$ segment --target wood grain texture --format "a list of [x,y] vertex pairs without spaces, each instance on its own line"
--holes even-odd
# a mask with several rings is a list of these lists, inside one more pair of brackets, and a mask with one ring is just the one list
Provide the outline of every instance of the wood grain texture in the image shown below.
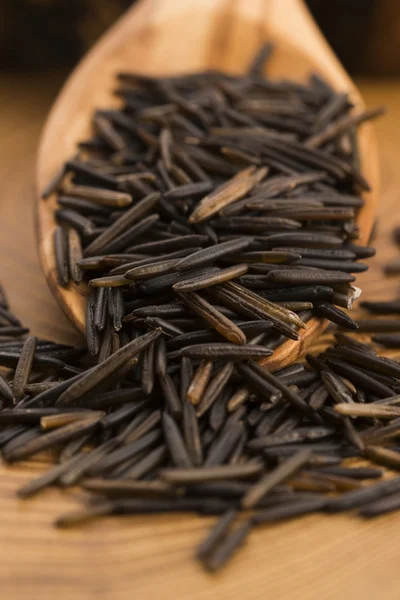
[[[195,71],[207,68],[218,68],[229,72],[240,73],[245,71],[258,48],[266,39],[275,43],[276,49],[269,64],[270,76],[302,80],[313,71],[322,74],[335,89],[348,92],[357,110],[363,110],[364,104],[358,91],[330,49],[301,0],[188,0],[184,2],[166,2],[162,0],[142,0],[117,22],[95,46],[73,72],[60,94],[49,115],[40,144],[37,171],[37,184],[38,196],[62,163],[75,152],[77,142],[89,135],[92,112],[97,108],[114,105],[119,102],[112,94],[115,72],[131,70],[156,75]],[[84,330],[86,300],[84,287],[71,284],[65,289],[58,284],[53,246],[55,197],[38,201],[38,232],[41,261],[50,287],[66,313],[80,330]],[[376,147],[372,126],[366,123],[360,130],[359,143],[361,160],[373,192],[364,195],[366,204],[358,213],[357,220],[361,233],[361,244],[367,239],[374,218],[379,186]],[[313,318],[307,329],[299,331],[300,342],[289,341],[278,348],[271,359],[265,362],[272,368],[284,366],[303,354],[324,329],[324,320]]]
[[79,339],[49,293],[37,259],[36,244],[34,228],[34,172],[38,139],[46,113],[62,81],[63,76],[55,74],[51,76],[3,75],[0,96],[0,178],[1,182],[0,213],[1,233],[0,237],[1,251],[1,278],[6,280],[11,303],[29,327],[34,324],[40,328],[43,337],[75,341]]
[[[194,545],[203,537],[212,520],[181,516],[107,519],[70,532],[53,530],[52,523],[58,515],[73,508],[80,493],[50,490],[34,499],[23,502],[16,499],[15,491],[44,466],[36,462],[28,466],[0,467],[0,598],[7,600],[158,600],[164,599],[185,600],[294,600],[399,600],[398,540],[400,536],[400,515],[396,514],[371,521],[361,521],[353,516],[309,517],[278,526],[267,526],[252,534],[246,547],[225,571],[215,577],[204,574],[192,558]],[[76,340],[76,334],[59,309],[45,283],[36,254],[33,231],[33,174],[36,148],[39,132],[59,83],[60,78],[0,75],[0,178],[2,185],[0,200],[0,278],[5,284],[16,312],[38,334],[66,342]],[[378,208],[380,219],[377,238],[378,256],[371,261],[370,271],[360,276],[365,297],[380,299],[400,295],[400,279],[382,279],[381,266],[400,253],[391,242],[391,229],[400,223],[399,198],[400,181],[398,132],[400,127],[400,81],[392,83],[359,81],[359,86],[368,105],[388,104],[389,114],[376,125],[382,166],[382,192]]]

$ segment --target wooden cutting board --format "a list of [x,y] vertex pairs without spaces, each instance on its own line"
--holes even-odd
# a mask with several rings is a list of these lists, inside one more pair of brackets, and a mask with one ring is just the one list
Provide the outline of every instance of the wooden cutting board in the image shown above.
[[[185,516],[147,517],[103,520],[73,531],[59,532],[51,524],[58,515],[75,507],[80,493],[76,491],[62,493],[52,489],[34,499],[22,502],[16,499],[14,491],[45,465],[35,462],[28,466],[0,467],[0,598],[7,600],[164,600],[265,600],[354,600],[399,599],[398,541],[400,537],[400,513],[370,521],[363,521],[348,515],[309,517],[257,530],[251,535],[246,547],[223,572],[215,576],[206,575],[192,558],[193,548],[205,533],[212,520]],[[34,238],[33,209],[33,174],[36,148],[39,132],[62,76],[0,75],[0,279],[5,285],[15,312],[37,335],[71,343],[80,339],[59,309],[47,288],[38,263]],[[377,238],[378,256],[371,261],[370,271],[359,278],[365,297],[377,299],[400,295],[400,279],[382,280],[380,267],[400,253],[391,242],[390,232],[394,225],[400,225],[400,180],[398,132],[400,128],[400,80],[393,83],[357,81],[368,105],[387,103],[390,114],[376,124],[382,160],[382,193],[379,209],[380,219]]]

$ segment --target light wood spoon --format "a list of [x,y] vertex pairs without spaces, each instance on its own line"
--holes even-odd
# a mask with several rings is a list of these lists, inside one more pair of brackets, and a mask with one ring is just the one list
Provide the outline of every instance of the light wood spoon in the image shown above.
[[[57,168],[75,152],[77,143],[89,135],[92,112],[96,109],[109,107],[118,103],[112,92],[115,82],[114,76],[117,71],[129,70],[155,75],[161,75],[215,68],[234,73],[244,72],[252,58],[263,42],[270,41],[277,47],[268,65],[269,76],[302,80],[312,72],[320,73],[336,90],[348,92],[357,111],[362,110],[364,105],[358,91],[330,48],[301,0],[187,0],[183,2],[168,0],[141,0],[120,19],[100,40],[72,73],[59,95],[47,120],[40,144],[37,171],[37,186],[38,198]],[[40,258],[47,281],[60,304],[75,325],[83,332],[85,325],[85,288],[71,285],[66,289],[58,285],[53,247],[55,197],[45,200],[37,199],[37,224]],[[371,125],[367,123],[360,128],[359,145],[363,173],[371,184],[372,192],[364,195],[365,205],[358,214],[357,221],[361,231],[361,245],[367,241],[374,220],[378,190],[378,165],[376,145]],[[280,346],[265,364],[272,369],[291,363],[304,354],[309,346],[324,330],[327,321],[315,318],[308,322],[308,329],[300,332],[300,341],[289,340]]]

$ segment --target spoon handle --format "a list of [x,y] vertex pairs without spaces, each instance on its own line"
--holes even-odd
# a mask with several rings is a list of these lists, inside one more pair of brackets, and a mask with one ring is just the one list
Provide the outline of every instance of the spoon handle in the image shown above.
[[[296,46],[303,52],[313,56],[318,56],[319,63],[326,74],[335,78],[339,87],[348,88],[352,85],[348,76],[318,27],[303,0],[186,0],[182,2],[170,0],[139,0],[121,19],[116,26],[124,30],[131,29],[133,33],[145,25],[148,32],[148,50],[153,54],[151,30],[157,37],[157,52],[160,56],[160,62],[165,67],[165,53],[159,52],[160,44],[160,35],[165,34],[165,50],[170,56],[170,63],[179,63],[179,54],[185,53],[185,64],[187,69],[198,67],[199,60],[205,59],[195,49],[195,45],[191,45],[191,50],[179,44],[179,39],[187,38],[189,30],[191,39],[198,39],[200,48],[207,46],[217,52],[219,47],[225,54],[228,46],[230,60],[234,69],[236,54],[240,54],[245,46],[258,46],[269,38],[269,32],[273,32],[274,39],[278,36]],[[233,35],[232,27],[236,29],[246,22],[253,25],[259,23],[260,39],[248,39],[246,27],[242,27],[241,36]],[[176,28],[178,23],[180,27],[176,31],[174,49],[170,46],[171,34],[169,27]],[[239,36],[243,41],[234,52],[229,43],[229,38],[237,41]],[[205,37],[210,39],[209,43],[204,44]]]

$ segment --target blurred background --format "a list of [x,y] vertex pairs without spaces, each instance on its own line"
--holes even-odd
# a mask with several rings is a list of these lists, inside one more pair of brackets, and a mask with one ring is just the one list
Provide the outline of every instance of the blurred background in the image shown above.
[[[13,69],[31,67],[39,68],[60,67],[72,67],[104,31],[132,4],[132,0],[0,0],[0,66]],[[320,27],[347,70],[353,75],[400,75],[400,0],[306,0],[309,7]]]

